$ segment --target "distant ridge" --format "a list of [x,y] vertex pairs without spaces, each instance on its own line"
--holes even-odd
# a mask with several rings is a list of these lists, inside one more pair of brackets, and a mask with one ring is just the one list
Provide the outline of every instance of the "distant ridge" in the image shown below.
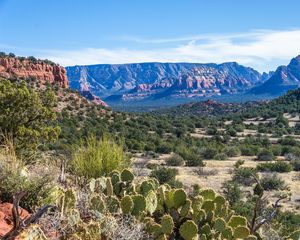
[[113,101],[136,101],[148,99],[171,98],[188,98],[219,95],[240,93],[244,92],[268,79],[270,75],[266,73],[261,74],[257,71],[249,67],[242,66],[235,62],[227,62],[229,63],[218,64],[210,63],[206,64],[194,63],[147,63],[125,64],[104,64],[85,66],[80,66],[66,67],[67,73],[71,88],[79,90],[88,90],[92,93],[102,98]]
[[262,94],[281,95],[288,91],[289,90],[297,89],[300,85],[300,55],[291,60],[289,64],[286,66],[282,66],[278,67],[272,77],[261,85],[254,88],[249,91],[249,93],[254,94]]

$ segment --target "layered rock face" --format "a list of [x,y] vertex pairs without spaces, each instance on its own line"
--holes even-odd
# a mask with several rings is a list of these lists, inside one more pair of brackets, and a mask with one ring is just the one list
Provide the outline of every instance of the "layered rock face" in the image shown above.
[[32,61],[28,59],[23,59],[21,60],[17,58],[9,57],[0,58],[0,76],[7,78],[18,78],[23,79],[34,78],[38,80],[43,84],[50,83],[54,83],[61,87],[68,88],[69,86],[69,82],[67,77],[65,68],[58,65],[50,64],[40,60]]
[[267,76],[263,75],[251,68],[240,65],[234,62],[217,64],[180,63],[148,63],[126,64],[109,65],[107,64],[67,67],[67,72],[71,88],[88,90],[94,94],[102,98],[107,96],[106,100],[115,99],[131,100],[144,99],[151,97],[159,98],[162,97],[198,97],[210,95],[216,95],[244,91],[262,82]]

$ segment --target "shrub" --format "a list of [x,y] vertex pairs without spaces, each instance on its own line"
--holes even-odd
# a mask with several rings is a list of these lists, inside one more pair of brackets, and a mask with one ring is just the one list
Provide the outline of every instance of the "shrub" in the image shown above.
[[259,147],[252,145],[243,145],[241,146],[240,147],[241,155],[246,156],[254,156],[258,153],[259,149]]
[[166,159],[166,164],[170,166],[180,166],[184,165],[184,160],[180,155],[176,154],[172,154],[169,158]]
[[239,168],[241,166],[245,163],[245,160],[238,159],[240,160],[236,161],[236,163],[234,165],[235,168]]
[[282,231],[281,235],[283,236],[287,236],[291,234],[290,233],[300,229],[300,215],[294,212],[288,211],[283,211],[285,212],[279,211],[278,216],[277,214],[276,221],[277,221],[279,226],[281,226],[280,229]]
[[204,159],[214,159],[215,155],[217,154],[217,150],[213,147],[205,147],[201,150],[201,154]]
[[121,170],[129,165],[129,160],[124,151],[123,150],[123,144],[117,143],[107,136],[103,136],[99,141],[95,136],[89,136],[84,143],[82,140],[78,148],[74,149],[73,154],[73,170],[76,175],[83,176],[87,178],[97,178],[107,174],[114,170]]
[[163,143],[159,145],[156,150],[158,153],[167,154],[171,152],[172,150],[172,146],[169,144],[167,143]]
[[206,129],[206,134],[209,135],[216,135],[218,131],[216,127],[210,127]]
[[178,170],[176,169],[163,167],[159,167],[161,168],[156,169],[151,172],[150,177],[152,177],[156,178],[159,182],[161,184],[173,182],[174,183],[176,175],[178,174]]
[[292,171],[292,166],[288,163],[281,161],[276,161],[278,162],[270,163],[262,163],[257,165],[257,170],[260,171],[264,171],[277,172],[281,173],[288,172]]
[[298,146],[299,144],[297,140],[295,138],[291,137],[287,137],[283,138],[278,141],[281,145],[294,146]]
[[201,156],[199,156],[195,154],[191,154],[186,160],[186,165],[189,166],[203,166],[206,164],[204,164],[202,159]]
[[225,150],[226,155],[229,157],[235,157],[240,155],[240,149],[236,147],[227,147]]
[[216,175],[218,174],[218,170],[216,169],[207,169],[203,167],[200,167],[196,172],[198,175],[203,177]]
[[243,193],[238,183],[230,181],[227,181],[223,183],[222,187],[223,193],[226,199],[229,203],[232,206],[239,202],[242,198]]
[[272,161],[274,158],[273,152],[271,150],[267,149],[263,149],[258,153],[257,158],[257,160],[260,161]]
[[227,128],[227,133],[231,136],[233,137],[237,135],[237,131],[233,128],[231,126],[228,130]]
[[275,156],[280,156],[282,153],[282,147],[279,145],[272,145],[270,148],[270,149],[274,155]]
[[264,190],[285,190],[287,187],[283,179],[278,176],[278,174],[269,174],[264,176],[263,176],[260,181],[261,185],[262,186]]
[[300,171],[300,160],[298,159],[297,160],[293,160],[289,163],[292,165],[294,171]]
[[176,146],[175,152],[181,156],[184,159],[187,166],[204,166],[204,164],[201,157],[197,152],[197,149],[191,148],[186,147],[186,146],[181,145],[177,147]]
[[284,155],[286,161],[289,161],[298,160],[298,157],[291,153],[288,153]]
[[256,174],[256,172],[253,168],[245,167],[237,167],[239,168],[235,168],[233,173],[232,180],[234,182],[236,182],[242,184],[246,186],[251,186],[255,181],[254,177],[253,179],[253,174]]
[[225,160],[229,157],[224,153],[218,153],[220,154],[216,154],[214,158],[217,160]]

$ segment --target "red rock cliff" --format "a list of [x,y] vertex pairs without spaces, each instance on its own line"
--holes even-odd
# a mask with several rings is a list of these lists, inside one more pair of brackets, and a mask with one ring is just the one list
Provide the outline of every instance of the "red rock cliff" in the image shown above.
[[12,78],[14,77],[26,79],[26,78],[33,77],[40,81],[43,85],[48,82],[51,83],[55,83],[61,87],[69,88],[69,82],[66,74],[66,70],[64,67],[57,65],[53,65],[45,62],[41,60],[33,61],[27,59],[21,60],[17,58],[9,57],[0,58],[0,76],[7,78]]

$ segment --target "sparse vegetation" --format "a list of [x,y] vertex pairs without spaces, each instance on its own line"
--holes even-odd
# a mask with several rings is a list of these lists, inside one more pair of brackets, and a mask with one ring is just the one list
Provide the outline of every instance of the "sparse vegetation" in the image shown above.
[[[65,239],[96,239],[100,236],[109,239],[175,239],[233,239],[259,239],[264,237],[263,229],[258,224],[263,218],[281,239],[288,239],[293,233],[297,238],[300,233],[294,232],[299,229],[298,214],[279,211],[279,205],[275,198],[281,201],[292,185],[291,180],[285,178],[290,171],[299,171],[300,146],[296,135],[299,131],[299,126],[291,127],[288,118],[283,112],[298,112],[295,104],[289,104],[288,96],[298,102],[297,92],[264,104],[239,104],[216,109],[200,117],[194,114],[179,114],[174,117],[174,108],[168,112],[134,113],[114,112],[84,101],[73,92],[49,86],[38,89],[33,80],[26,82],[0,80],[0,109],[1,134],[1,143],[7,150],[7,137],[16,147],[16,156],[2,159],[3,154],[0,150],[0,201],[11,202],[19,191],[27,192],[21,199],[20,206],[32,212],[48,203],[57,207],[41,217],[37,225],[28,225],[22,233],[25,238],[34,233],[46,236],[50,229]],[[39,161],[32,161],[26,154],[19,154],[19,150],[26,152],[37,151],[41,153]],[[293,201],[280,202],[298,211]],[[143,160],[131,167],[129,159],[132,155],[134,160]],[[216,190],[205,188],[207,183],[211,184]],[[271,197],[265,195],[264,191],[273,191]],[[248,120],[252,117],[265,120]],[[222,196],[215,191],[222,189]],[[31,61],[40,61],[33,58],[27,58]],[[58,103],[55,99],[55,94],[59,96]],[[281,174],[271,174],[265,172],[277,172]],[[199,179],[199,184],[191,188]],[[252,121],[259,124],[247,124]],[[133,173],[137,169],[138,177]],[[233,209],[236,215],[232,215]]]

